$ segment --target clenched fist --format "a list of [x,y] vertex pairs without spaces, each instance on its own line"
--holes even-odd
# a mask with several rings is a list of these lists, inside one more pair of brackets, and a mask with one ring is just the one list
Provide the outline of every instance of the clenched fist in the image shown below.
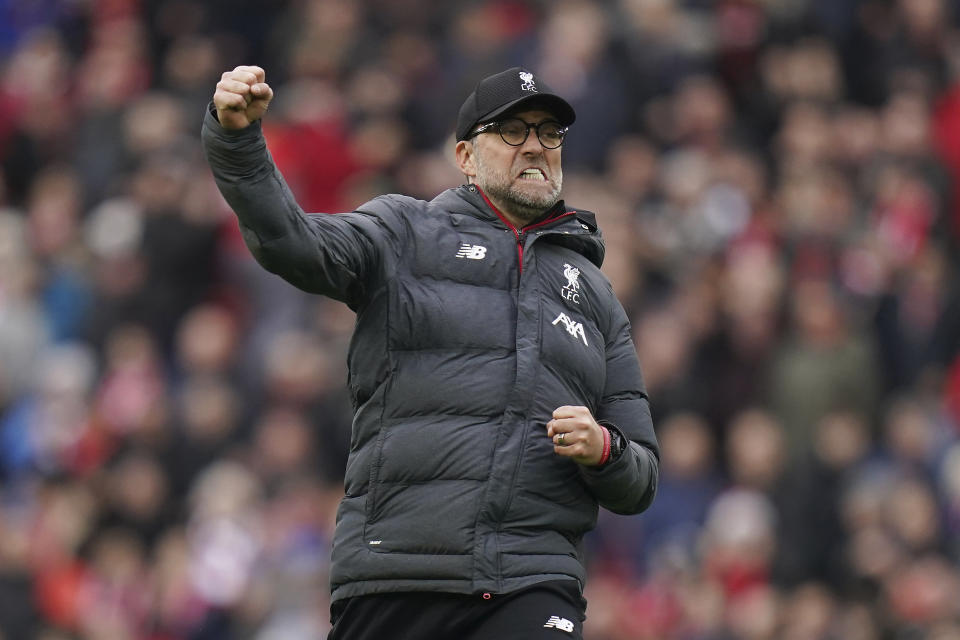
[[551,420],[546,423],[548,436],[553,440],[555,453],[570,458],[577,463],[594,467],[604,461],[605,451],[605,443],[604,428],[598,424],[587,407],[581,406],[561,406],[554,411]]
[[273,96],[273,92],[269,85],[265,83],[265,70],[256,66],[239,66],[231,71],[223,73],[221,80],[217,83],[213,101],[220,124],[226,129],[242,129],[259,119],[264,115]]

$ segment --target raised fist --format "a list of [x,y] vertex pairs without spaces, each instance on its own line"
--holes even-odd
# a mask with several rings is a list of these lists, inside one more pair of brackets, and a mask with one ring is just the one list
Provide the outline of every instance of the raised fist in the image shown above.
[[227,129],[242,129],[259,119],[264,115],[273,96],[273,92],[269,85],[265,83],[265,70],[256,66],[239,66],[232,70],[223,73],[221,80],[217,83],[213,100],[221,126]]

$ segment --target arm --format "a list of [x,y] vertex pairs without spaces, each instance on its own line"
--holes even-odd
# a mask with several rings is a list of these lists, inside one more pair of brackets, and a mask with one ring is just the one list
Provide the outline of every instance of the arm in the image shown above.
[[355,307],[369,287],[380,258],[379,240],[382,236],[379,219],[362,213],[305,215],[271,158],[261,131],[260,120],[273,96],[260,67],[237,67],[234,71],[225,73],[217,88],[212,105],[205,114],[201,136],[204,151],[219,189],[239,219],[240,228],[248,248],[261,265],[302,289],[344,301]]
[[[586,407],[558,407],[548,425],[548,435],[553,438],[555,451],[579,463],[581,475],[600,504],[611,511],[622,514],[640,513],[649,506],[655,494],[659,473],[659,451],[637,356],[630,334],[629,322],[621,306],[617,302],[613,330],[608,335],[606,349],[606,381],[603,397],[595,418]],[[607,456],[608,438],[619,434],[623,434],[626,445],[618,457]],[[559,434],[564,434],[562,443],[558,443]]]

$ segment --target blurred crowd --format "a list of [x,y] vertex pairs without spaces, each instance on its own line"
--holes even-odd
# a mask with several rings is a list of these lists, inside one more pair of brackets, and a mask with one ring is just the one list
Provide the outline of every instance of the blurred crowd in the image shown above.
[[327,635],[329,542],[351,433],[344,359],[354,319],[344,306],[296,291],[253,263],[199,153],[199,123],[221,72],[240,64],[260,64],[277,95],[264,127],[273,154],[306,211],[344,212],[383,192],[428,198],[462,180],[451,160],[455,111],[480,77],[520,63],[534,69],[578,110],[564,149],[566,201],[597,213],[609,247],[604,268],[631,316],[662,447],[660,495],[646,515],[627,518],[604,512],[588,540],[587,640],[960,640],[960,204],[952,188],[960,174],[960,8],[943,0],[0,0],[0,637],[4,640],[314,640]]

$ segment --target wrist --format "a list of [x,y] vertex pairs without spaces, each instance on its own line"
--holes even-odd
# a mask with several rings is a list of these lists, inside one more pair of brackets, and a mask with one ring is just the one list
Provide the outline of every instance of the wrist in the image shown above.
[[611,449],[612,439],[610,431],[604,425],[600,425],[603,437],[603,446],[601,456],[597,466],[602,466],[608,462],[611,456]]
[[629,442],[619,429],[608,422],[603,422],[599,424],[609,435],[609,454],[603,462],[608,463],[616,461],[629,446]]
[[208,118],[205,123],[206,127],[218,133],[223,136],[231,138],[250,137],[257,137],[261,130],[260,119],[255,120],[243,127],[237,127],[225,126],[220,117],[220,111],[212,101],[208,103],[206,110]]

